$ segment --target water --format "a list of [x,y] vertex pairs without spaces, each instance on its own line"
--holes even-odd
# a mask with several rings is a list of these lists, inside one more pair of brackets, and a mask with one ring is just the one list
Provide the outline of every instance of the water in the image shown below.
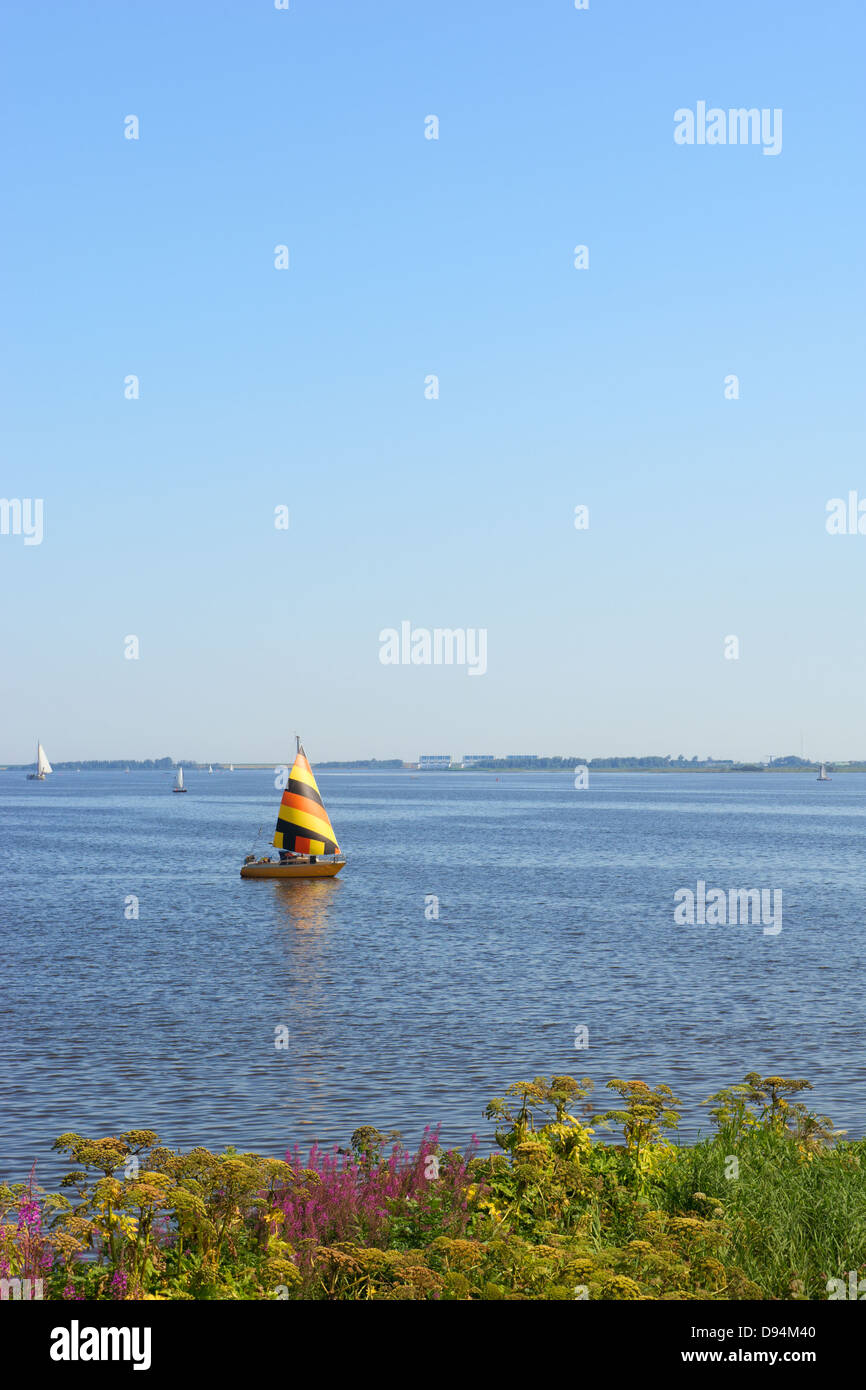
[[[819,786],[812,774],[595,774],[585,791],[561,773],[321,773],[319,784],[349,863],[336,881],[242,882],[237,871],[261,824],[266,849],[278,799],[271,772],[187,773],[188,796],[172,796],[169,773],[58,773],[40,785],[17,773],[0,774],[0,984],[0,1177],[21,1179],[36,1159],[43,1183],[66,1170],[49,1146],[65,1130],[96,1137],[134,1127],[151,1127],[172,1147],[235,1146],[281,1155],[289,1143],[345,1143],[360,1123],[398,1130],[414,1145],[425,1124],[441,1123],[444,1142],[463,1144],[474,1130],[489,1137],[483,1106],[512,1081],[556,1072],[593,1077],[602,1106],[616,1099],[602,1087],[613,1076],[668,1083],[684,1101],[683,1138],[708,1127],[700,1102],[750,1069],[811,1079],[810,1104],[858,1136],[864,1134],[864,895],[866,891],[866,776],[851,773]],[[759,926],[675,926],[672,895],[700,878],[715,887],[782,889],[783,930],[770,937]],[[439,897],[439,920],[425,918],[425,896]],[[574,1050],[578,1026],[589,1028],[589,1049]],[[273,1046],[278,1026],[290,1029],[289,1049]],[[130,894],[138,898],[138,920],[125,918]]]

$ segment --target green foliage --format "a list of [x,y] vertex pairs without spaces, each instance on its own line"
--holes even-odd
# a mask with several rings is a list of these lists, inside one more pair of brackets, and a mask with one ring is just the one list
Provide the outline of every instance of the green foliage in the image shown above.
[[[286,1162],[230,1151],[218,1156],[200,1147],[183,1156],[161,1146],[153,1131],[139,1130],[95,1141],[73,1134],[62,1134],[53,1147],[68,1154],[75,1166],[60,1185],[75,1192],[48,1198],[45,1206],[53,1213],[52,1238],[60,1253],[52,1275],[52,1286],[74,1296],[166,1298],[256,1298],[264,1296],[271,1281],[270,1265],[294,1253],[282,1247],[274,1229],[275,1187],[291,1172]],[[82,1249],[91,1255],[87,1263],[78,1259]]]
[[497,1121],[503,1121],[509,1128],[498,1128],[495,1133],[497,1142],[502,1148],[512,1150],[523,1141],[527,1134],[534,1131],[536,1116],[547,1117],[548,1125],[573,1126],[579,1131],[582,1127],[580,1121],[566,1112],[568,1107],[589,1095],[593,1088],[593,1082],[585,1077],[580,1083],[568,1076],[555,1076],[549,1081],[540,1075],[532,1082],[512,1083],[504,1093],[508,1099],[494,1098],[485,1109],[485,1118]]
[[719,1132],[733,1139],[741,1136],[751,1129],[762,1126],[778,1133],[793,1135],[800,1144],[815,1152],[833,1143],[846,1132],[835,1129],[830,1118],[810,1111],[802,1102],[791,1103],[789,1097],[812,1087],[808,1081],[775,1076],[763,1078],[756,1072],[749,1072],[741,1083],[719,1091],[706,1102]]
[[[589,1125],[590,1080],[560,1076],[515,1083],[488,1106],[500,1150],[484,1158],[444,1155],[440,1172],[459,1178],[391,1200],[385,1236],[377,1243],[358,1226],[347,1239],[304,1238],[296,1251],[286,1236],[285,1191],[320,1191],[320,1173],[249,1153],[171,1152],[148,1130],[95,1140],[65,1133],[54,1145],[73,1163],[60,1194],[40,1200],[51,1231],[36,1230],[33,1186],[0,1187],[0,1268],[22,1271],[21,1224],[29,1222],[31,1255],[49,1238],[53,1263],[46,1276],[46,1297],[178,1299],[487,1300],[822,1299],[828,1277],[866,1272],[866,1140],[846,1143],[828,1120],[794,1099],[809,1083],[750,1072],[743,1081],[710,1097],[715,1134],[691,1146],[674,1146],[666,1136],[677,1126],[679,1103],[668,1087],[615,1079],[607,1084],[623,1103],[599,1116],[601,1125],[621,1128],[623,1144],[599,1143]],[[376,1175],[387,1136],[366,1125],[351,1136],[359,1172]],[[455,1201],[462,1213],[462,1235],[454,1236]]]
[[662,1129],[674,1129],[678,1127],[679,1115],[675,1107],[680,1104],[668,1086],[662,1084],[654,1090],[640,1080],[626,1082],[613,1078],[606,1086],[619,1094],[625,1102],[624,1107],[604,1112],[598,1122],[606,1126],[614,1122],[622,1127],[628,1153],[633,1159],[636,1167],[640,1172],[647,1147],[660,1141]]

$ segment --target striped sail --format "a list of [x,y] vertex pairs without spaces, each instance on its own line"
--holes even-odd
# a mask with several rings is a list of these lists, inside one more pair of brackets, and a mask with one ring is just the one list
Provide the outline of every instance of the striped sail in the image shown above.
[[339,847],[327,813],[324,806],[312,770],[302,747],[299,747],[279,809],[273,844],[277,849],[304,854],[339,854]]

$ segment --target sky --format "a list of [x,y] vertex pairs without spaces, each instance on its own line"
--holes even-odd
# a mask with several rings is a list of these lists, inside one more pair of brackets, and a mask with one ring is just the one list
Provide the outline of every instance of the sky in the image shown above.
[[[0,763],[27,761],[40,737],[51,759],[172,757],[285,762],[299,730],[311,760],[518,752],[763,758],[793,753],[829,759],[865,757],[864,536],[827,533],[827,502],[866,492],[863,440],[863,55],[866,19],[858,0],[732,0],[724,5],[556,0],[290,0],[184,0],[44,6],[6,0],[0,20],[3,127],[1,497],[43,503],[42,542],[29,545],[11,510],[0,543]],[[675,113],[698,105],[782,111],[780,152],[749,144],[677,144]],[[383,664],[384,631],[485,632],[487,665]]]

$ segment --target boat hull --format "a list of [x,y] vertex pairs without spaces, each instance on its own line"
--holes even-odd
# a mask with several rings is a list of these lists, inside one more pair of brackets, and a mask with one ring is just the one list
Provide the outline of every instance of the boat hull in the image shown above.
[[334,877],[345,867],[345,860],[338,862],[324,862],[308,864],[254,863],[243,865],[240,870],[240,877],[250,879],[284,879]]

